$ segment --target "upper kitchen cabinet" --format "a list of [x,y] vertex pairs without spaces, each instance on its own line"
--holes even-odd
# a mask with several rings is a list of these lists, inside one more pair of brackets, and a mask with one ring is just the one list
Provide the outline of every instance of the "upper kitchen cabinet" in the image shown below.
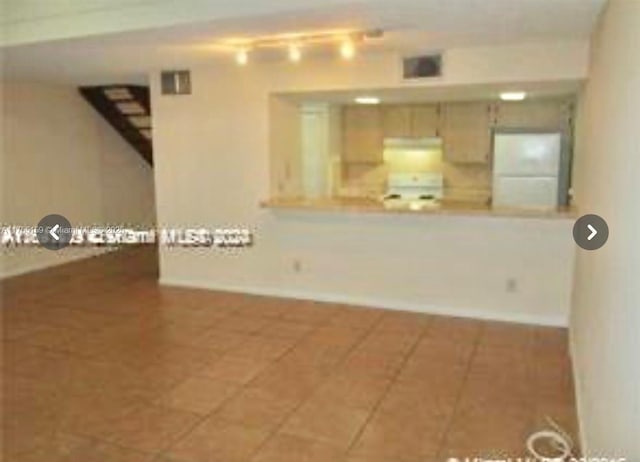
[[565,130],[570,124],[572,107],[570,102],[558,100],[540,100],[538,101],[514,102],[501,102],[496,105],[496,127],[501,128],[546,129],[556,129]]
[[412,136],[420,138],[438,136],[439,132],[439,109],[437,105],[433,104],[434,105],[417,105],[412,107],[412,117],[411,128]]
[[436,105],[389,105],[382,108],[382,124],[384,137],[394,138],[401,137],[415,137],[419,138],[436,136],[438,132],[438,110]]
[[345,161],[355,163],[381,163],[383,152],[383,134],[381,109],[377,106],[345,106],[343,109],[343,157]]
[[382,115],[382,121],[383,133],[385,138],[411,137],[412,121],[412,110],[410,106],[406,105],[388,105],[382,107],[381,111]]
[[492,106],[488,103],[451,103],[443,105],[442,113],[442,134],[445,159],[453,163],[472,164],[484,164],[488,162],[491,148]]

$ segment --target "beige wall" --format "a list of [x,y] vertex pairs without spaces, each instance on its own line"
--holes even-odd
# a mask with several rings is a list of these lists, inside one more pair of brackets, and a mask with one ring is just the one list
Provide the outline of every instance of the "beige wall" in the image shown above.
[[587,455],[626,457],[630,461],[640,460],[640,324],[640,181],[640,145],[638,141],[640,114],[640,54],[634,44],[640,43],[640,2],[633,0],[611,0],[594,37],[590,78],[579,107],[578,143],[575,170],[576,201],[582,213],[595,213],[606,219],[610,230],[609,241],[598,251],[579,251],[577,255],[571,325],[571,334],[582,434]]
[[[161,279],[165,283],[332,300],[414,310],[565,325],[568,312],[574,250],[570,220],[550,220],[441,216],[407,217],[380,215],[276,212],[259,208],[259,202],[270,195],[269,154],[269,102],[274,91],[313,90],[397,85],[394,56],[381,55],[348,63],[337,61],[307,61],[298,66],[254,63],[244,69],[233,66],[192,69],[193,95],[178,97],[162,97],[158,88],[158,75],[152,75],[152,98],[154,114],[158,222],[163,225],[248,226],[256,235],[253,248],[222,252],[211,249],[161,249]],[[530,71],[536,77],[554,78],[554,67],[541,68],[534,66]],[[517,280],[517,291],[510,292],[506,289],[509,277]],[[441,81],[462,80],[463,76],[450,74]],[[583,75],[581,65],[572,70],[574,78]],[[301,271],[294,271],[298,260]],[[492,75],[498,81],[503,75]]]
[[[141,158],[82,98],[74,87],[11,83],[2,85],[4,95],[3,118],[3,161],[2,194],[4,198],[1,222],[33,226],[46,214],[56,213],[66,216],[73,225],[110,224],[152,225],[155,219],[153,180],[152,170]],[[40,268],[97,253],[91,249],[65,249],[56,252],[32,248],[4,250],[2,254],[4,276]]]

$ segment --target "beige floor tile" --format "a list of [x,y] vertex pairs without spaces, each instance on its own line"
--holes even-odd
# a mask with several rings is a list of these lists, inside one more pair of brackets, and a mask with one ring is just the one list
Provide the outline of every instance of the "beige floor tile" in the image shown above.
[[275,319],[277,320],[270,320],[261,330],[257,332],[257,335],[268,338],[277,338],[298,340],[311,332],[315,328],[309,325],[281,320]]
[[391,380],[383,378],[364,376],[362,377],[355,374],[343,374],[334,376],[330,378],[320,386],[313,396],[312,400],[323,400],[348,407],[365,410],[372,410],[375,405],[379,402],[391,384]]
[[94,441],[89,438],[65,433],[56,433],[45,439],[39,441],[32,450],[26,451],[28,452],[19,455],[19,462],[59,462],[66,461],[72,454],[85,448],[93,446]]
[[158,404],[168,407],[203,415],[209,414],[218,408],[231,396],[237,391],[238,385],[233,383],[220,380],[201,377],[190,377],[176,386],[176,387],[158,399]]
[[[285,460],[347,462],[441,462],[451,456],[520,455],[525,435],[544,426],[548,414],[575,435],[578,431],[566,329],[536,327],[215,291],[158,287],[154,249],[129,249],[0,282],[3,296],[2,412],[5,456],[20,462],[94,461],[153,462],[231,462]],[[158,452],[170,446],[160,459]]]
[[172,446],[165,455],[171,459],[187,462],[248,462],[268,437],[269,433],[267,430],[242,426],[234,423],[215,418],[211,418],[202,423],[186,436]]
[[200,421],[200,417],[194,413],[176,410],[158,406],[144,406],[112,422],[101,438],[111,443],[144,452],[155,453],[167,448],[170,444],[186,434]]
[[226,319],[217,326],[217,329],[233,333],[252,334],[257,332],[264,328],[269,323],[268,319],[252,317],[239,316],[235,315]]
[[155,459],[154,455],[128,449],[102,442],[87,440],[79,444],[57,441],[49,445],[42,446],[38,451],[22,455],[16,460],[19,462],[151,462]]
[[420,332],[412,332],[402,333],[394,331],[381,331],[375,330],[368,334],[358,346],[356,351],[374,353],[397,355],[405,355],[411,351],[418,341],[420,337]]
[[298,402],[308,398],[327,377],[325,372],[301,363],[278,362],[268,367],[250,383],[252,387],[263,389],[276,396],[289,398]]
[[433,338],[426,335],[421,338],[412,351],[410,357],[413,358],[422,358],[436,364],[469,364],[476,347],[474,343],[466,342],[452,342],[448,340]]
[[377,412],[371,419],[351,450],[351,454],[364,457],[371,456],[386,458],[393,460],[402,460],[415,457],[432,457],[436,455],[438,450],[448,422],[446,417],[434,417],[419,419],[414,416]]
[[344,373],[358,375],[367,377],[394,378],[397,374],[402,366],[404,360],[403,356],[392,354],[387,354],[364,351],[355,351],[346,357],[339,369]]
[[195,345],[204,348],[208,348],[222,352],[226,352],[235,347],[239,346],[250,338],[247,334],[235,332],[230,332],[218,329],[214,329],[196,340]]
[[231,399],[218,411],[216,415],[225,420],[252,427],[258,427],[268,429],[272,429],[282,423],[291,411],[298,405],[298,401],[289,397],[280,395],[276,395],[260,388],[246,388]]
[[330,445],[325,444],[315,441],[288,435],[279,434],[269,440],[266,444],[250,462],[337,462],[341,460],[343,452]]
[[264,360],[247,357],[240,357],[227,354],[218,359],[213,361],[198,371],[199,375],[232,383],[245,384],[252,380],[272,362],[271,360]]
[[486,322],[483,327],[479,342],[480,345],[499,348],[506,348],[510,350],[521,350],[528,353],[532,351],[535,343],[535,335],[536,329],[534,326],[521,324],[497,322]]
[[267,338],[255,336],[247,340],[229,351],[230,355],[258,360],[274,360],[280,357],[293,347],[295,341],[288,339]]
[[440,420],[449,418],[453,413],[458,395],[456,389],[443,383],[411,383],[395,382],[391,387],[378,405],[378,410],[383,413],[409,419],[414,418],[422,420],[429,419]]
[[349,455],[344,459],[340,462],[448,462],[445,460],[439,460],[436,458],[427,458],[423,456],[403,456],[389,457],[382,455],[378,455],[369,454],[365,455]]
[[464,457],[501,458],[510,457],[514,458],[524,455],[525,450],[524,443],[533,429],[533,423],[530,412],[526,409],[512,408],[497,408],[487,403],[484,407],[478,407],[468,411],[458,411],[454,417],[441,449],[440,455],[444,457]]
[[282,319],[295,322],[298,322],[309,325],[320,325],[329,322],[331,318],[339,313],[340,309],[330,304],[323,304],[315,302],[299,300],[295,302],[295,309],[287,310],[283,312]]
[[282,433],[298,436],[332,445],[343,450],[347,449],[364,425],[371,411],[347,407],[330,401],[311,401],[300,408],[290,417],[282,428]]
[[453,390],[458,390],[462,384],[468,368],[467,364],[461,362],[447,361],[434,361],[430,358],[420,357],[410,357],[403,365],[397,377],[400,382],[410,382],[423,383],[435,385],[440,384],[444,387],[449,387]]
[[384,313],[384,310],[371,308],[345,306],[336,315],[331,318],[330,323],[332,324],[354,328],[368,330],[376,324]]
[[253,296],[252,297],[244,296],[241,306],[233,313],[240,316],[267,318],[269,320],[280,317],[287,308],[286,302],[276,298]]
[[379,323],[375,326],[374,330],[384,332],[411,335],[420,335],[425,331],[432,316],[426,314],[409,312],[398,311],[396,312],[385,312]]
[[568,330],[565,328],[541,327],[536,327],[534,337],[534,352],[537,357],[546,357],[550,356],[554,357],[569,356],[569,347]]
[[464,342],[469,343],[474,343],[479,339],[483,325],[481,321],[465,318],[456,318],[440,316],[433,316],[430,321],[425,334],[427,338],[438,340],[460,343]]
[[117,446],[102,442],[97,442],[91,447],[83,448],[72,453],[69,457],[64,459],[64,462],[151,462],[155,459],[155,455],[151,454],[147,454],[137,451]]

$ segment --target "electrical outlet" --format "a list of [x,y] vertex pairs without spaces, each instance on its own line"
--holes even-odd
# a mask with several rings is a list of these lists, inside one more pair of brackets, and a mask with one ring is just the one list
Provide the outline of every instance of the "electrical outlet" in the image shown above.
[[518,291],[518,282],[516,278],[508,278],[506,281],[506,291],[509,293],[514,293]]

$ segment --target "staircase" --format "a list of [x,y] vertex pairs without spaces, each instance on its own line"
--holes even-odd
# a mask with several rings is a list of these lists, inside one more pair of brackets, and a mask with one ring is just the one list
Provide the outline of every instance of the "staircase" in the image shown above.
[[153,165],[152,135],[149,88],[145,86],[133,85],[109,85],[107,86],[88,86],[79,88],[80,93],[104,118],[149,164]]

